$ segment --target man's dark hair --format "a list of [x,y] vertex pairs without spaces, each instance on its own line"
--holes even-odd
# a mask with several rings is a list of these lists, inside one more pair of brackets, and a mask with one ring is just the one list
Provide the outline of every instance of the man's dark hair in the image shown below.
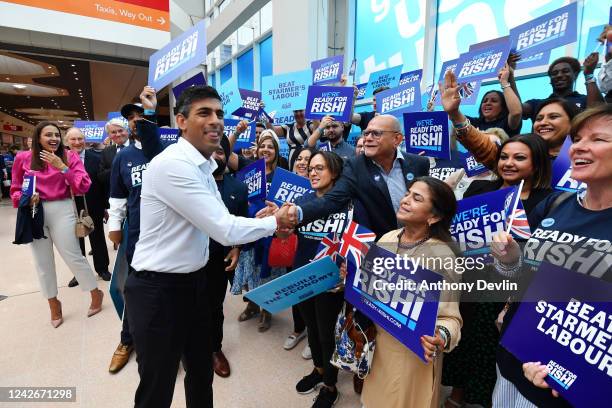
[[381,86],[373,91],[373,95],[375,95],[386,90],[390,89],[390,87],[386,86]]
[[260,127],[265,129],[265,125],[261,122],[257,121],[259,122],[256,122],[256,127]]
[[547,73],[550,78],[550,76],[552,71],[555,65],[559,64],[560,63],[565,63],[569,64],[574,74],[574,77],[577,77],[581,70],[581,66],[580,62],[576,58],[564,56],[557,59],[552,62],[549,66]]
[[195,86],[187,88],[182,92],[177,101],[175,110],[177,114],[181,114],[186,117],[189,116],[192,104],[196,101],[212,98],[221,101],[221,97],[215,88],[207,85],[203,85],[201,86]]

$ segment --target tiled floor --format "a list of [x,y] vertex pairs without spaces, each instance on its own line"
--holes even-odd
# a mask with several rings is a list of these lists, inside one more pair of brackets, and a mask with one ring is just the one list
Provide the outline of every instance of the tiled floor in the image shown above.
[[[138,382],[137,366],[134,357],[120,373],[114,375],[108,374],[108,363],[119,340],[120,322],[108,295],[108,282],[98,281],[105,293],[104,308],[101,313],[91,318],[85,317],[90,297],[78,288],[70,288],[66,286],[72,275],[56,253],[59,290],[59,298],[62,302],[65,323],[57,329],[51,328],[47,303],[40,294],[29,247],[13,245],[15,213],[6,199],[0,205],[0,295],[9,296],[0,302],[0,386],[75,386],[77,390],[77,403],[0,403],[0,407],[80,407],[87,408],[106,407],[119,408],[133,406],[133,395]],[[231,363],[232,375],[226,379],[214,377],[214,398],[216,407],[238,408],[309,407],[315,394],[301,396],[294,391],[295,382],[312,370],[312,362],[303,360],[300,355],[304,342],[291,351],[283,350],[282,345],[291,327],[291,315],[287,312],[274,316],[272,328],[264,334],[257,333],[255,320],[238,324],[236,318],[244,305],[240,296],[227,295],[225,307],[226,313],[224,351]],[[339,388],[342,396],[336,407],[360,407],[358,396],[352,390],[351,375],[339,373]],[[179,372],[172,407],[185,407],[183,373]]]

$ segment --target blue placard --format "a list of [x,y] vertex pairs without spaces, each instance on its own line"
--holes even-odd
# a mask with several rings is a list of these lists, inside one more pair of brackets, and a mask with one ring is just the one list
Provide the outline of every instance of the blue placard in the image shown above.
[[576,42],[577,34],[577,3],[573,2],[568,5],[513,28],[510,31],[510,43],[513,51],[520,53],[527,52],[531,54],[541,51],[550,50],[571,43]]
[[284,138],[279,138],[278,143],[279,141],[279,155],[288,160],[289,156],[290,149],[288,144],[286,138],[282,137]]
[[328,142],[320,143],[319,144],[317,148],[320,151],[326,151],[331,152],[332,150],[331,142],[327,141]]
[[450,159],[450,142],[448,120],[448,115],[444,112],[435,112],[420,112],[404,113],[403,117],[404,125],[404,136],[406,143],[406,151],[411,153],[420,154],[424,152],[424,155],[444,159]]
[[179,129],[167,128],[162,128],[164,127],[160,128],[159,127],[160,139],[160,140],[167,144],[175,143],[178,141],[179,133]]
[[465,256],[473,257],[490,253],[490,245],[494,233],[505,231],[506,213],[506,200],[515,190],[514,186],[463,199],[457,202],[457,210],[454,216],[450,231],[452,236],[459,244]]
[[528,289],[523,300],[504,333],[501,339],[501,344],[523,363],[539,361],[548,367],[549,373],[545,381],[576,408],[587,407],[606,406],[609,399],[612,369],[612,356],[610,352],[610,321],[612,321],[612,286],[610,282],[543,262]]
[[294,173],[277,167],[274,174],[266,200],[275,202],[279,206],[285,203],[293,203],[298,198],[313,191],[309,180]]
[[276,313],[292,306],[328,290],[334,287],[340,283],[339,271],[337,265],[327,256],[318,260],[305,265],[254,289],[245,294],[245,297],[254,302],[267,311],[271,313]]
[[403,85],[407,84],[414,83],[420,84],[422,77],[423,71],[422,69],[418,69],[413,71],[407,72],[401,74],[400,79],[398,85]]
[[457,64],[456,72],[458,82],[477,81],[481,81],[488,78],[497,77],[498,72],[506,63],[510,50],[510,45],[508,37],[503,37],[488,42],[484,44],[476,44],[473,50],[461,55]]
[[267,76],[262,78],[262,98],[266,105],[266,111],[272,114],[272,112],[292,111],[305,109],[308,89],[311,84],[312,78],[312,69],[277,75]]
[[377,110],[380,114],[390,114],[396,116],[401,120],[403,113],[408,112],[421,111],[421,104],[420,85],[417,83],[410,83],[375,94]]
[[240,149],[253,147],[255,145],[256,137],[256,121],[251,121],[244,132],[239,135],[234,145],[234,148],[240,148]]
[[356,98],[357,100],[362,99],[364,98],[367,86],[368,83],[362,83],[364,84],[360,84],[356,85],[358,90],[357,98]]
[[206,80],[202,72],[200,72],[183,82],[176,86],[172,88],[173,93],[176,99],[178,99],[184,90],[192,86],[198,86],[207,84]]
[[74,127],[79,129],[85,137],[85,142],[103,142],[106,136],[105,126],[107,122],[101,121],[74,121]]
[[385,69],[375,72],[371,73],[369,77],[368,82],[364,96],[364,98],[368,98],[373,96],[373,91],[380,87],[387,86],[385,87],[393,88],[398,86],[401,74],[402,64],[397,66]]
[[468,177],[472,177],[489,171],[487,167],[483,164],[477,161],[475,157],[459,142],[457,142],[457,151],[464,161],[464,168]]
[[552,164],[552,179],[551,184],[554,189],[565,191],[574,192],[586,189],[586,184],[571,178],[571,160],[569,156],[569,150],[572,144],[570,137],[568,136],[561,148],[557,157]]
[[401,262],[396,262],[399,256],[376,245],[372,245],[365,257],[360,269],[348,268],[345,286],[345,299],[351,304],[416,354],[421,359],[425,362],[424,351],[419,338],[424,335],[434,336],[440,295],[440,291],[437,287],[442,281],[442,276],[414,264],[410,258],[401,256]]
[[335,83],[340,82],[343,72],[343,55],[338,55],[311,62],[312,76],[312,85],[320,85],[330,83]]
[[354,91],[352,87],[318,86],[309,86],[305,114],[306,119],[320,120],[326,116],[331,116],[336,120],[349,123],[353,104]]
[[217,90],[221,98],[223,109],[226,115],[231,115],[242,106],[242,100],[239,88],[236,79],[231,79],[227,81]]
[[[463,82],[459,81],[459,94],[462,100],[461,105],[471,105],[476,104],[481,82],[477,81]],[[459,59],[450,60],[443,63],[441,69],[439,77],[439,82],[443,82],[445,73],[449,71],[456,73],[458,62],[464,54],[462,54]],[[435,106],[441,106],[441,100],[437,84],[433,84],[432,91]]]
[[582,47],[582,52],[580,60],[583,61],[587,56],[593,52],[598,51],[599,53],[599,61],[605,61],[605,49],[598,40],[599,36],[603,31],[605,27],[605,24],[601,24],[590,28],[587,35],[587,39],[584,47]]
[[150,56],[149,61],[148,85],[154,88],[158,91],[162,88],[190,70],[205,62],[207,53],[206,48],[206,34],[205,19],[201,21],[166,45],[161,49]]
[[264,199],[266,195],[265,159],[260,159],[255,162],[250,164],[237,172],[236,178],[248,186],[248,201],[252,202]]
[[33,196],[36,191],[36,176],[34,175],[24,175],[23,178],[22,186],[21,190],[23,195],[32,196]]
[[236,110],[232,112],[233,115],[250,120],[252,120],[256,118],[260,112],[261,92],[243,89],[239,89],[239,92],[241,100],[241,106]]
[[540,51],[535,53],[525,54],[521,55],[521,59],[516,63],[516,69],[524,69],[533,67],[546,66],[549,64],[550,56],[550,49],[545,51]]

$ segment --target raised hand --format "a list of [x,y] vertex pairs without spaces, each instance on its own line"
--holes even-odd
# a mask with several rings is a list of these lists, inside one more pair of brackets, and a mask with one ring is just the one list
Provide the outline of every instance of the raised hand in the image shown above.
[[459,108],[461,100],[458,90],[459,88],[455,74],[450,70],[445,73],[443,84],[439,82],[439,93],[440,91],[442,105],[444,109],[449,115],[454,122],[453,117],[459,115]]
[[156,93],[155,89],[149,86],[145,86],[142,91],[140,95],[140,100],[142,105],[145,110],[155,110],[157,105]]
[[237,125],[236,127],[235,134],[238,135],[242,133],[248,128],[249,124],[250,123],[246,120],[241,120]]
[[585,75],[588,75],[593,74],[596,67],[598,63],[599,57],[599,53],[597,52],[593,52],[587,56],[583,64],[583,71]]
[[509,83],[510,75],[510,69],[508,64],[506,63],[500,70],[498,74],[498,79],[501,85],[504,86],[508,84]]

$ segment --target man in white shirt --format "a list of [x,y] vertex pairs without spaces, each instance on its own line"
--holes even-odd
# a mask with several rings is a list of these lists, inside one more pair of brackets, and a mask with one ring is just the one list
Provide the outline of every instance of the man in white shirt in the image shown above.
[[208,325],[209,313],[205,292],[206,276],[203,271],[209,257],[209,237],[226,246],[244,244],[273,234],[277,228],[286,228],[295,225],[295,218],[289,216],[288,205],[272,216],[261,219],[250,219],[231,215],[223,203],[212,174],[217,165],[211,156],[219,146],[223,131],[223,112],[219,94],[213,87],[197,86],[185,90],[177,102],[176,122],[181,132],[181,138],[153,159],[144,173],[141,194],[140,235],[132,262],[134,272],[126,279],[125,292],[130,328],[138,358],[140,381],[135,397],[135,407],[170,407],[180,358],[186,368],[185,387],[187,407],[212,407],[212,358]]

